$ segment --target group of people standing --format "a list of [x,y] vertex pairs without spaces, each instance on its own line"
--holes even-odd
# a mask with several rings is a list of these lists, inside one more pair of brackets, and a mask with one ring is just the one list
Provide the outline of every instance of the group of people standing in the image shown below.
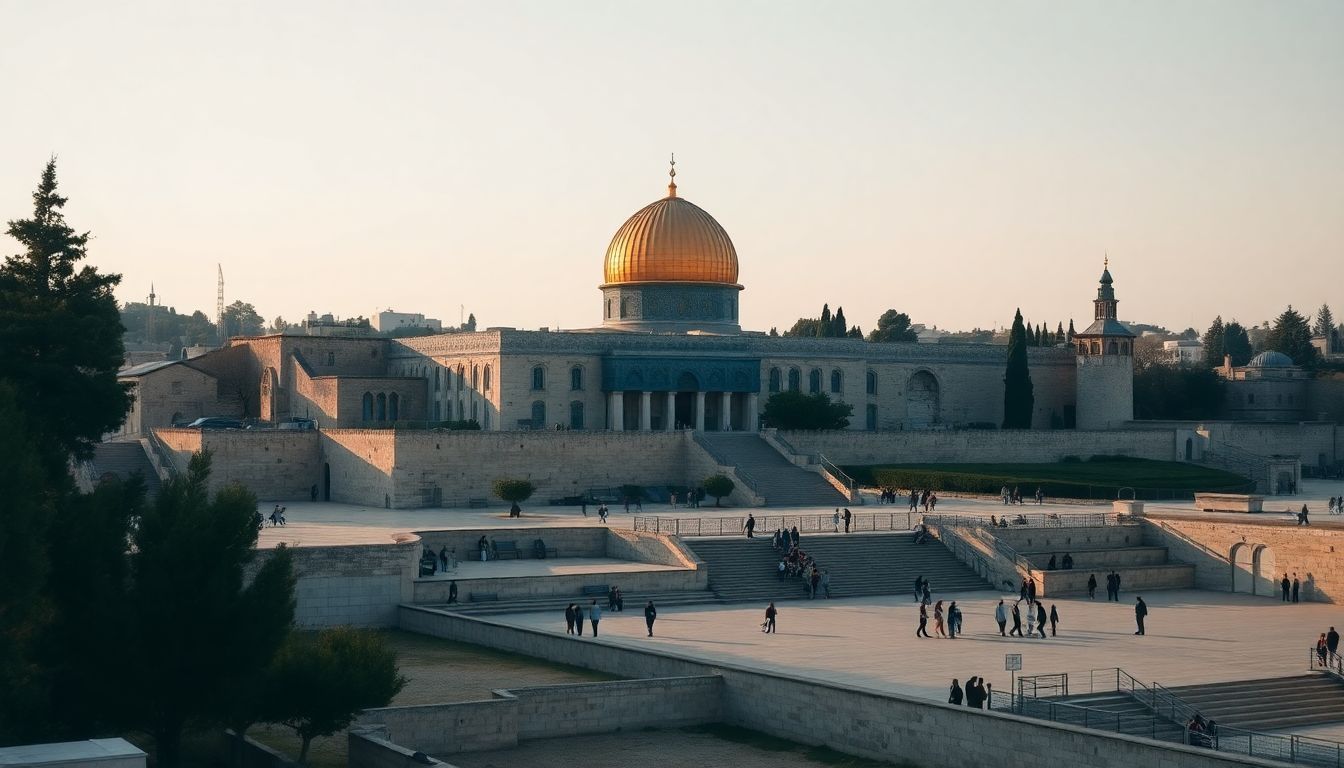
[[[585,612],[591,628],[591,634],[594,638],[598,636],[598,628],[604,611],[594,598],[586,608],[575,603],[570,603],[565,610],[566,633],[570,635],[583,636],[584,630]],[[653,637],[653,630],[657,615],[657,611],[652,600],[648,600],[644,609],[644,613],[648,637]],[[617,612],[623,612],[623,604],[619,589],[614,587],[609,592],[608,601],[608,609]]]
[[[1112,601],[1119,602],[1119,594],[1121,582],[1121,576],[1114,570],[1106,576],[1107,598],[1107,602]],[[1087,584],[1088,595],[1089,599],[1094,599],[1097,585],[1097,581],[1094,574],[1090,574]]]
[[1340,514],[1344,514],[1344,496],[1339,497],[1331,497],[1328,502],[1328,513],[1332,515]]
[[1296,573],[1293,572],[1291,582],[1286,571],[1280,583],[1281,594],[1283,602],[1287,602],[1296,603],[1300,602],[1300,595],[1301,583]]
[[[962,628],[962,613],[955,601],[951,601],[946,611],[946,623],[944,619],[944,612],[943,601],[939,600],[933,607],[933,614],[935,625],[935,631],[939,637],[954,639]],[[932,638],[927,629],[927,624],[929,613],[929,603],[921,601],[919,607],[919,625],[916,633],[917,637]]]
[[983,709],[992,692],[992,684],[986,684],[982,677],[972,677],[967,679],[964,689],[959,684],[957,679],[953,679],[950,687],[948,703],[956,705],[962,705],[964,700],[965,705],[972,708]]
[[[1010,489],[1006,484],[1001,489],[1000,496],[1004,505],[1016,504],[1020,505],[1024,503],[1020,488],[1016,486]],[[1038,486],[1033,496],[1036,504],[1039,505],[1043,504],[1045,497],[1042,488]]]
[[[1029,598],[1022,598],[1014,602],[1010,609],[1001,598],[995,610],[995,620],[1003,637],[1015,636],[1019,637],[1034,636],[1038,630],[1042,639],[1047,637],[1045,629],[1047,621],[1050,626],[1050,636],[1056,636],[1060,617],[1056,606],[1052,604],[1048,612],[1042,602],[1035,600],[1034,594]],[[1024,611],[1022,605],[1025,601],[1025,608],[1027,632],[1024,636],[1022,629],[1022,616]],[[1005,630],[1010,617],[1013,625],[1011,630]]]

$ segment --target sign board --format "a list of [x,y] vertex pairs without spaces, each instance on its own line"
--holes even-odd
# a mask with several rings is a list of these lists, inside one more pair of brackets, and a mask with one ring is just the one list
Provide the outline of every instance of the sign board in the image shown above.
[[1020,671],[1022,668],[1022,654],[1005,654],[1005,671]]

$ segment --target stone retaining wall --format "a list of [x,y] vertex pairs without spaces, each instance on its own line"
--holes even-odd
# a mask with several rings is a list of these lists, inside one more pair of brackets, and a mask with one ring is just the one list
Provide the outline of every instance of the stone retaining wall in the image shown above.
[[[472,593],[496,595],[500,601],[541,597],[561,597],[577,599],[584,587],[593,586],[618,586],[624,595],[664,592],[700,591],[708,588],[707,571],[701,570],[678,569],[672,570],[511,577],[456,579],[459,602],[470,602]],[[413,593],[413,602],[417,604],[443,604],[447,602],[452,579],[415,579]],[[594,597],[605,606],[605,596],[584,597],[584,602]]]
[[1138,525],[1111,526],[1081,527],[1011,527],[994,529],[993,535],[1019,552],[1059,552],[1061,557],[1064,552],[1077,549],[1120,548],[1144,544],[1143,528]]
[[[350,624],[359,626],[394,627],[398,622],[397,605],[413,600],[412,580],[420,552],[419,537],[407,534],[387,544],[308,547],[291,548],[297,580],[295,621],[299,626],[311,628]],[[259,550],[245,574],[248,581],[266,560],[273,555],[274,550]]]
[[909,431],[843,432],[782,431],[778,434],[801,453],[824,454],[830,461],[843,465],[862,465],[908,463],[1053,463],[1071,455],[1084,459],[1093,455],[1119,455],[1166,461],[1177,460],[1174,430],[1127,431],[1024,430],[913,430]]

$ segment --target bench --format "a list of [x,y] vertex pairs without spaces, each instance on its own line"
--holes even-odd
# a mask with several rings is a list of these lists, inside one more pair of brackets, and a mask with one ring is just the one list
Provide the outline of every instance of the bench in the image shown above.
[[494,544],[495,556],[499,559],[503,559],[507,558],[518,559],[519,555],[515,541],[499,541]]
[[474,509],[479,508],[486,508],[488,505],[488,500],[484,498],[469,498],[467,506]]
[[607,585],[593,585],[581,587],[581,595],[585,597],[606,597],[610,592],[610,587]]
[[498,593],[489,593],[473,592],[469,594],[469,601],[473,603],[488,602],[496,602],[500,600]]

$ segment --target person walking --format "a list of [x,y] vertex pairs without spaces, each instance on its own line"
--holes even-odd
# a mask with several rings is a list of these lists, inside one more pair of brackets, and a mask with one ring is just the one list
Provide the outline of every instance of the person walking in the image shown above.
[[923,585],[922,602],[928,605],[931,601],[931,589],[930,582],[925,578]]
[[949,637],[954,640],[956,636],[961,630],[961,610],[953,600],[948,607],[948,621]]
[[950,687],[948,703],[956,705],[961,705],[963,702],[963,691],[956,679],[953,679]]
[[575,617],[575,605],[570,603],[565,610],[566,631],[567,635],[573,635],[575,631],[574,629]]
[[1145,635],[1145,618],[1148,613],[1147,607],[1141,596],[1136,597],[1135,613],[1137,630],[1134,634],[1141,636]]
[[1088,594],[1090,600],[1095,600],[1095,592],[1097,585],[1097,581],[1094,574],[1090,574],[1087,584]]
[[1027,580],[1024,578],[1021,583],[1019,594],[1019,600],[1024,601],[1028,599],[1028,595]]
[[1121,575],[1117,572],[1113,571],[1114,593],[1114,598],[1115,602],[1119,602],[1120,598],[1121,582],[1122,582]]
[[648,600],[644,609],[644,613],[648,635],[648,637],[652,637],[654,624],[657,617],[657,612],[652,600]]
[[1020,611],[1019,606],[1020,601],[1014,603],[1011,609],[1011,614],[1013,625],[1012,629],[1009,633],[1009,636],[1023,637]]
[[1033,577],[1028,577],[1028,600],[1031,602],[1036,602],[1037,587]]
[[821,574],[820,585],[826,599],[831,599],[830,586],[830,576],[828,570],[824,569]]
[[1050,630],[1051,637],[1057,636],[1057,625],[1059,621],[1059,617],[1056,605],[1052,604],[1049,614]]
[[1305,525],[1309,526],[1310,524],[1308,514],[1309,516],[1309,511],[1307,505],[1303,504],[1301,510],[1298,514],[1297,519],[1299,526]]
[[793,525],[790,530],[790,539],[792,546],[797,547],[799,543],[800,539],[798,530],[797,525]]
[[1329,658],[1332,660],[1338,658],[1338,651],[1340,638],[1339,634],[1332,625],[1327,634],[1327,646],[1329,653]]
[[1319,665],[1323,667],[1327,665],[1327,659],[1328,649],[1326,635],[1325,633],[1321,633],[1316,644],[1316,652]]
[[848,508],[844,508],[843,512],[844,528],[844,533],[849,533],[851,524],[851,512]]
[[1037,615],[1035,607],[1034,601],[1029,600],[1026,605],[1026,613],[1027,623],[1026,636],[1035,636],[1035,624]]
[[920,602],[923,595],[923,586],[924,580],[922,575],[916,577],[914,584],[914,597],[916,602]]
[[1291,585],[1286,571],[1280,583],[1282,598],[1282,602],[1290,602],[1290,591]]
[[921,602],[919,605],[919,625],[916,634],[917,637],[923,637],[927,638],[931,637],[927,631],[928,614],[927,603]]
[[747,538],[754,538],[754,530],[756,523],[753,513],[752,515],[750,512],[744,526]]
[[765,612],[765,621],[761,630],[766,633],[776,633],[776,624],[777,610],[773,602],[770,602]]
[[591,602],[589,610],[589,618],[591,626],[592,635],[595,639],[598,635],[598,626],[602,616],[602,609],[594,598]]
[[935,632],[941,637],[946,637],[944,622],[944,616],[943,601],[939,600],[934,607],[934,612]]
[[1008,618],[1008,612],[1004,600],[1001,598],[995,610],[995,619],[999,628],[1001,636],[1006,637],[1006,626]]
[[973,708],[979,708],[980,705],[977,699],[978,693],[976,683],[978,678],[974,677],[967,678],[964,688],[966,706]]
[[809,581],[810,592],[809,590],[809,598],[814,599],[819,589],[821,580],[821,575],[819,570],[814,566],[812,566]]
[[833,529],[833,533],[839,533],[840,513],[839,508],[836,508],[833,514],[832,519]]
[[1294,572],[1291,591],[1291,603],[1299,603],[1300,581],[1296,573]]
[[445,573],[448,569],[448,554],[446,545],[441,547],[438,557],[440,562],[440,570]]

